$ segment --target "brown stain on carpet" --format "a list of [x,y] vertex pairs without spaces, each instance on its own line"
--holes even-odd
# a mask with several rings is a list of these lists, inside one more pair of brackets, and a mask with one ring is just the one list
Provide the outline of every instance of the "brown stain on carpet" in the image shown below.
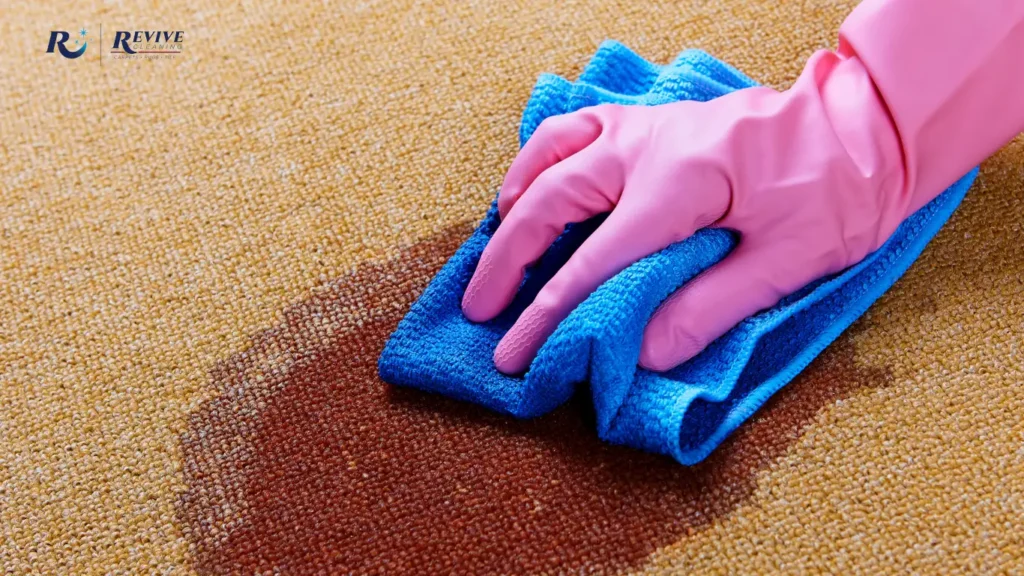
[[657,548],[676,541],[747,501],[756,489],[756,474],[779,459],[821,408],[861,387],[884,385],[892,376],[885,370],[858,366],[850,334],[841,338],[699,466],[687,468],[665,458],[599,442],[588,401],[581,397],[546,417],[520,422],[479,407],[381,383],[375,365],[385,340],[413,300],[471,229],[463,225],[413,247],[389,264],[367,266],[321,290],[309,300],[286,311],[282,325],[258,335],[250,349],[224,361],[211,374],[219,393],[194,413],[182,442],[187,486],[178,505],[197,569],[205,573],[467,573],[606,572],[636,566]]

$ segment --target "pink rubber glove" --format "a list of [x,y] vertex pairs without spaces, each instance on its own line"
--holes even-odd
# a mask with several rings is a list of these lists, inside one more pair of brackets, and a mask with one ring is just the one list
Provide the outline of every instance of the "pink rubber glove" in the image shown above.
[[498,200],[502,222],[486,248],[463,299],[463,311],[471,321],[490,320],[511,302],[528,266],[538,259],[568,224],[610,211],[610,215],[541,291],[494,351],[495,366],[504,373],[523,372],[553,329],[600,284],[634,262],[710,225],[736,230],[742,236],[734,252],[664,301],[645,329],[639,363],[653,370],[667,370],[694,356],[735,324],[814,280],[854,264],[882,245],[905,219],[1024,128],[1024,0],[866,0],[844,22],[837,52],[816,52],[793,87],[781,93],[766,87],[741,90],[706,103],[682,102],[653,107],[597,106],[544,121],[520,152],[507,173]]

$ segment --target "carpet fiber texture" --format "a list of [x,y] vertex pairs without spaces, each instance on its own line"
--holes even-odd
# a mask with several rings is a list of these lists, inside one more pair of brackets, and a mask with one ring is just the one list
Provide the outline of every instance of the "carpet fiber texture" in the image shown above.
[[[615,37],[651,61],[667,63],[684,47],[700,48],[765,83],[784,89],[814,49],[830,46],[853,1],[655,0],[429,2],[406,0],[319,3],[174,0],[126,3],[10,1],[0,7],[0,526],[0,570],[13,574],[176,573],[760,573],[767,572],[1010,573],[1024,564],[1024,359],[1024,142],[1020,137],[986,162],[962,205],[906,274],[852,327],[698,467],[599,442],[588,400],[578,398],[546,417],[523,422],[415,390],[389,388],[377,378],[376,362],[387,337],[436,272],[472,232],[516,152],[520,116],[538,73],[575,78],[602,40]],[[184,30],[182,53],[157,60],[119,58],[109,52],[115,30]],[[88,50],[74,61],[45,51],[52,30],[87,31]]]

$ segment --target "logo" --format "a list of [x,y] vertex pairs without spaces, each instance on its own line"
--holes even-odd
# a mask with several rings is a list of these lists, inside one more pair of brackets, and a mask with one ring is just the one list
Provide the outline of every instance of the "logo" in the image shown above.
[[53,53],[56,47],[62,57],[69,59],[76,59],[84,54],[88,45],[86,40],[87,30],[83,27],[80,31],[74,41],[75,49],[70,51],[65,45],[71,41],[71,34],[65,31],[51,31],[46,53]]
[[179,54],[183,51],[185,32],[181,30],[144,30],[126,31],[115,31],[113,44],[110,54],[115,59],[136,59],[143,58],[150,59],[171,58]]
[[[102,22],[98,24],[98,37],[88,37],[89,32],[84,24],[77,33],[60,30],[51,30],[45,54],[59,53],[65,59],[79,59],[84,55],[90,43],[99,46],[97,61],[101,64],[107,60],[154,60],[175,58],[184,52],[185,30],[114,30],[112,43],[109,31],[105,42]],[[95,48],[91,54],[97,53]]]

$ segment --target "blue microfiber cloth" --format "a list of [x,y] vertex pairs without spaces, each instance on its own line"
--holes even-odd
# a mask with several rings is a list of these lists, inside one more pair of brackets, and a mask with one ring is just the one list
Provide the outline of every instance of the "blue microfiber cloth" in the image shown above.
[[[529,270],[516,300],[498,318],[483,324],[471,324],[461,313],[460,300],[482,252],[499,223],[495,202],[479,227],[436,276],[388,341],[379,361],[379,373],[386,382],[439,393],[519,417],[533,417],[549,412],[570,398],[577,383],[589,381],[597,418],[597,432],[603,440],[672,456],[684,465],[702,461],[722,440],[807,365],[901,276],[957,207],[976,176],[977,168],[906,220],[880,249],[849,269],[813,283],[767,310],[750,317],[682,366],[665,373],[656,373],[637,367],[642,331],[658,305],[680,286],[724,257],[737,241],[729,231],[706,229],[634,264],[602,285],[563,321],[541,349],[524,377],[509,377],[496,371],[491,360],[496,344],[545,283],[601,221],[602,216],[569,227],[537,264]],[[702,52],[687,49],[670,66],[653,65],[617,42],[604,42],[575,84],[554,75],[541,75],[526,106],[519,131],[523,144],[544,118],[604,102],[650,105],[686,99],[703,101],[756,84],[740,72]]]

